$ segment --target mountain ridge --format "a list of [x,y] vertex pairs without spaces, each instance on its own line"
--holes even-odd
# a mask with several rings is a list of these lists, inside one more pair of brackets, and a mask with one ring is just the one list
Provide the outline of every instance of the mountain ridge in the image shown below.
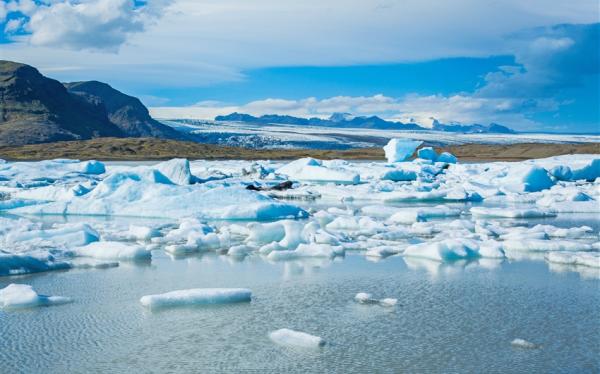
[[85,82],[63,83],[44,76],[36,68],[26,64],[0,59],[0,145],[20,145],[72,140],[83,140],[104,137],[155,137],[173,139],[186,139],[185,135],[151,118],[147,109],[137,98],[124,94],[105,83],[94,81]]
[[262,124],[279,124],[313,126],[335,127],[344,128],[364,128],[388,130],[432,130],[448,132],[473,133],[515,133],[515,131],[505,126],[495,123],[491,123],[487,125],[474,124],[470,125],[456,124],[443,124],[434,119],[432,128],[424,127],[412,122],[406,123],[385,120],[377,116],[353,116],[348,113],[333,113],[328,119],[316,118],[318,117],[306,118],[285,115],[269,114],[258,117],[243,113],[234,112],[228,115],[224,115],[216,116],[214,120],[221,122],[229,121]]

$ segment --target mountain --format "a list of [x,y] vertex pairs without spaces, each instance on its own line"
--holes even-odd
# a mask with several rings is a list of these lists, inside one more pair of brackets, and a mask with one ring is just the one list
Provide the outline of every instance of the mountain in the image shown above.
[[147,109],[137,98],[124,94],[105,83],[95,81],[67,83],[63,84],[55,80],[45,77],[34,67],[20,63],[0,60],[0,145],[19,145],[68,140],[78,140],[102,137],[151,137],[177,139],[187,139],[185,135],[151,118]]
[[442,124],[437,120],[433,120],[432,128],[433,130],[450,132],[469,133],[501,133],[508,134],[515,133],[515,131],[505,126],[494,123],[488,125],[472,124],[474,125],[451,124]]
[[64,83],[64,85],[70,93],[81,97],[91,103],[102,103],[106,109],[109,120],[115,125],[125,134],[130,137],[152,137],[178,139],[182,138],[182,134],[174,129],[159,122],[150,117],[148,110],[139,99],[125,94],[113,88],[108,84],[96,81],[80,82]]
[[65,140],[84,139],[106,136],[125,136],[119,128],[109,121],[105,107],[99,103],[92,103],[69,93],[65,87],[58,81],[44,77],[33,67],[23,64],[0,60],[0,145],[17,145]]
[[[382,119],[377,116],[360,116],[356,117],[348,113],[334,113],[328,119],[312,118],[302,118],[285,115],[264,115],[259,117],[235,112],[229,115],[219,116],[215,117],[215,121],[220,121],[224,122],[228,121],[258,124],[276,124],[317,126],[347,128],[362,128],[392,130],[410,130],[414,131],[429,130],[429,128],[423,127],[415,123],[408,123],[389,121]],[[494,123],[486,126],[477,124],[470,125],[454,124],[443,124],[436,120],[433,120],[431,129],[436,131],[470,133],[514,133],[513,129]]]

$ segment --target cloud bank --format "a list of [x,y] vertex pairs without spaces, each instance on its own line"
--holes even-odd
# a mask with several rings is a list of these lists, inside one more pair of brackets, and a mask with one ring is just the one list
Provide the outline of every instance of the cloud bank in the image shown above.
[[[213,102],[201,103],[185,108],[153,108],[155,116],[166,118],[195,118],[212,119],[215,115],[226,114],[236,111],[255,115],[272,114],[285,114],[304,117],[326,117],[335,112],[348,112],[357,115],[378,115],[384,118],[429,125],[434,118],[446,123],[458,122],[467,124],[496,122],[506,124],[520,130],[537,130],[544,126],[532,118],[538,113],[557,113],[563,105],[568,105],[570,101],[559,98],[562,89],[579,86],[587,80],[598,81],[600,74],[600,39],[599,34],[600,24],[585,25],[561,25],[527,30],[518,35],[512,35],[509,39],[517,65],[501,67],[500,72],[486,74],[483,85],[474,91],[445,96],[412,94],[399,98],[388,97],[382,94],[369,97],[354,97],[342,96],[320,99],[313,97],[297,100],[270,98],[236,106]],[[598,107],[590,108],[598,119]]]

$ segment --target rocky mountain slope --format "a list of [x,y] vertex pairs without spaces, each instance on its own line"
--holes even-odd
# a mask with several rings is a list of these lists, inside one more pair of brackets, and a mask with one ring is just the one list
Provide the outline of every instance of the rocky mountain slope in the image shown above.
[[136,98],[124,94],[103,83],[94,81],[63,84],[55,80],[45,77],[34,67],[16,62],[0,60],[0,145],[20,145],[69,140],[80,140],[104,137],[154,137],[176,139],[181,139],[186,136],[173,129],[158,122],[151,118],[146,107]]

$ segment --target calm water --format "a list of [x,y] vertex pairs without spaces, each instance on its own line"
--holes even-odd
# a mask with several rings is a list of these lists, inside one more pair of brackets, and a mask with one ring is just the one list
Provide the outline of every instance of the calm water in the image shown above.
[[[600,280],[586,278],[575,272],[559,272],[538,261],[501,262],[487,261],[446,265],[393,257],[376,263],[352,254],[334,262],[317,260],[271,264],[255,256],[238,263],[227,257],[210,254],[174,260],[156,250],[151,264],[122,264],[117,268],[101,270],[74,270],[0,279],[0,288],[12,282],[29,283],[42,294],[70,296],[76,301],[72,304],[13,312],[0,311],[0,372],[5,373],[71,373],[272,372],[598,372],[600,368]],[[247,287],[253,290],[252,303],[221,306],[172,309],[152,313],[141,306],[138,299],[143,295],[195,287]],[[297,350],[274,345],[266,336],[270,331],[285,327],[308,332],[323,337],[328,343],[323,349]],[[396,297],[400,303],[392,310],[373,305],[358,305],[351,300],[358,291],[371,292],[376,298]],[[509,344],[517,337],[542,345],[541,349],[527,350],[514,348]]]

